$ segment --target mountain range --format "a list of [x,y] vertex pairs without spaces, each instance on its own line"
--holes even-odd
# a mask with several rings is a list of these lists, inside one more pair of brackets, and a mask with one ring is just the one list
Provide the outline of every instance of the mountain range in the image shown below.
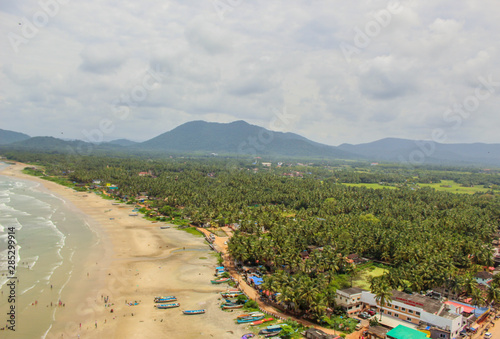
[[368,143],[358,144],[342,144],[336,147],[314,142],[297,134],[272,131],[243,121],[237,121],[229,123],[219,123],[200,121],[191,121],[144,142],[138,143],[125,139],[121,139],[98,144],[92,144],[81,141],[70,141],[49,137],[30,137],[26,134],[0,129],[0,150],[23,150],[61,152],[78,149],[139,154],[146,152],[158,154],[217,154],[222,155],[283,157],[377,161],[419,164],[436,164],[487,165],[500,166],[500,144],[475,143],[471,144],[446,144],[429,141],[423,141],[393,138],[387,138]]

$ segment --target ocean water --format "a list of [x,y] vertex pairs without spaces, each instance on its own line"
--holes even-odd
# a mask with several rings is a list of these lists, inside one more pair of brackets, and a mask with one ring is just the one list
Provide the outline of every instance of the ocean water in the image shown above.
[[[43,338],[51,327],[58,309],[58,303],[77,265],[81,265],[86,249],[92,247],[97,238],[83,217],[67,206],[65,201],[41,188],[39,183],[0,175],[0,320],[1,329],[8,319],[9,302],[7,297],[10,292],[8,268],[7,258],[8,230],[15,228],[16,254],[15,290],[16,294],[16,333],[6,330],[6,332],[0,331],[0,338],[6,336],[18,338]],[[0,169],[7,166],[0,164]]]

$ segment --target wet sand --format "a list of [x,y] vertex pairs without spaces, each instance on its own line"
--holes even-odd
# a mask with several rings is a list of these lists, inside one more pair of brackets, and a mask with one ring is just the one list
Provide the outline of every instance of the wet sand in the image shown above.
[[[90,249],[86,258],[73,273],[61,295],[66,307],[57,307],[53,324],[46,338],[129,338],[198,338],[202,337],[227,338],[236,338],[249,331],[242,326],[235,324],[233,320],[238,312],[224,312],[219,309],[220,301],[219,293],[226,287],[210,284],[216,264],[216,259],[203,239],[172,227],[168,229],[159,229],[165,223],[153,223],[142,218],[129,216],[133,207],[125,204],[113,205],[114,201],[104,199],[92,193],[81,193],[48,181],[20,173],[26,164],[9,165],[1,174],[38,182],[46,189],[66,201],[68,206],[78,213],[82,213],[99,239],[99,243]],[[154,306],[153,297],[160,295],[175,295],[182,306],[174,309],[158,310]],[[187,316],[182,314],[181,310],[206,308],[206,314]],[[127,303],[136,301],[140,304],[131,307]],[[26,319],[17,326],[28,326]],[[38,305],[39,312],[47,312],[43,308]],[[106,305],[105,297],[110,297]]]

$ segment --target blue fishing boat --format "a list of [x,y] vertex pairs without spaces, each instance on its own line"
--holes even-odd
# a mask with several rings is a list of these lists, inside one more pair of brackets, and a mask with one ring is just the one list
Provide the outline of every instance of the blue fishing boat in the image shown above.
[[205,313],[205,309],[202,309],[198,310],[185,310],[182,312],[186,315],[190,315],[203,314]]
[[171,303],[169,304],[158,304],[153,306],[157,308],[158,309],[165,309],[179,307],[180,305],[180,303]]
[[271,325],[266,327],[259,331],[259,334],[262,335],[281,332],[283,324],[278,324],[276,325]]
[[256,321],[261,320],[265,317],[263,315],[261,316],[253,316],[241,318],[237,319],[237,323],[248,323]]
[[154,300],[155,303],[162,303],[171,301],[175,301],[177,300],[175,296],[167,296],[165,297],[155,297]]

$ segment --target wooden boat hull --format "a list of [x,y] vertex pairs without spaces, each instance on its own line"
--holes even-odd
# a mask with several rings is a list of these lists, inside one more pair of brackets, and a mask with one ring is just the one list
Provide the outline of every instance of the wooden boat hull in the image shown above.
[[270,325],[272,326],[267,326],[267,327],[260,330],[259,333],[261,335],[267,335],[272,336],[277,334],[281,332],[282,330],[282,325]]
[[240,295],[245,295],[242,293],[221,293],[221,296],[225,298],[234,298],[239,296]]
[[264,319],[252,322],[252,323],[249,324],[252,326],[259,325],[265,322],[272,321],[275,319],[273,318],[267,318],[265,319]]
[[183,314],[187,315],[191,315],[204,314],[205,312],[205,310],[203,309],[201,310],[185,310],[184,309]]
[[251,317],[263,317],[265,316],[264,313],[260,312],[256,311],[258,312],[251,312],[247,314],[243,314],[239,315],[236,319],[246,318]]
[[154,301],[156,303],[163,303],[172,301],[176,301],[177,300],[176,297],[173,296],[171,297],[155,298]]
[[211,283],[214,284],[218,284],[225,283],[231,281],[231,279],[229,278],[222,278],[224,279],[215,280],[211,280]]
[[153,305],[158,309],[165,309],[179,307],[180,305],[180,303],[173,303],[169,304],[163,304]]
[[263,316],[261,317],[252,317],[247,319],[245,318],[237,319],[237,322],[240,323],[250,323],[256,321],[261,320],[265,317]]
[[242,304],[238,304],[240,305],[224,305],[223,304],[222,309],[238,309],[243,308],[244,305]]

